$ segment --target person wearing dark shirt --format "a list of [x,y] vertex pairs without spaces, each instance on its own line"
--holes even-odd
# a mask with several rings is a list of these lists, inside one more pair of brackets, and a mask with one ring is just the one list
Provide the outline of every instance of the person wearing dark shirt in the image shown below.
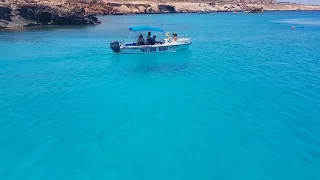
[[156,35],[154,35],[152,39],[152,45],[156,44]]
[[148,45],[152,45],[152,41],[151,32],[148,32],[148,33],[147,37],[146,42]]
[[143,36],[144,35],[140,34],[138,40],[137,39],[137,43],[138,47],[140,45],[145,45],[145,39],[144,41]]

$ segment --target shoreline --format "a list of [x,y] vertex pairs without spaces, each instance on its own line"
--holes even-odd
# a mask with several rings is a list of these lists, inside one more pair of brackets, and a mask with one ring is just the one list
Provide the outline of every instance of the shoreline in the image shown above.
[[313,11],[315,10],[320,11],[320,5],[314,5],[292,4],[281,4],[271,3],[267,4],[241,3],[226,3],[204,2],[167,2],[166,3],[160,2],[138,1],[132,1],[128,2],[127,1],[123,2],[115,2],[111,3],[105,2],[108,7],[106,11],[102,9],[96,9],[88,7],[87,10],[89,13],[108,14],[148,14],[153,13],[157,14],[162,13],[187,13],[203,11],[212,12],[230,12],[237,11],[239,12],[244,11],[251,12],[274,11],[295,11],[299,10],[306,11]]
[[22,29],[30,27],[53,26],[67,26],[74,25],[78,26],[85,25],[95,25],[101,23],[96,16],[105,15],[119,15],[142,14],[163,14],[186,13],[197,13],[201,14],[206,13],[235,12],[257,13],[268,12],[295,11],[320,11],[320,5],[281,4],[272,3],[266,4],[259,4],[237,3],[230,4],[210,2],[176,2],[178,1],[168,2],[132,1],[109,2],[106,0],[96,0],[94,3],[80,0],[64,0],[60,1],[56,0],[27,2],[26,0],[7,0],[0,2],[0,29]]
[[[52,29],[59,28],[68,28],[68,27],[72,29],[73,28],[85,28],[89,26],[87,25],[35,25],[37,26],[23,27],[14,27],[4,28],[0,28],[0,32],[3,31],[13,31],[17,30],[17,31],[21,30],[21,31],[29,29],[46,28]],[[122,14],[104,15],[97,15],[97,17],[110,16],[125,16],[144,15],[157,15],[161,14],[163,15],[182,14],[197,14],[197,12],[188,12],[184,13],[182,12],[179,12],[175,13],[140,13]],[[320,10],[266,10],[262,13],[281,12],[316,12],[320,11]],[[231,11],[219,11],[217,12],[211,12],[205,14],[224,13],[234,13]],[[251,14],[261,14],[259,13],[248,13]],[[237,12],[240,13],[246,13],[244,12]]]
[[[177,12],[175,13],[138,13],[120,14],[102,15],[97,15],[97,17],[106,16],[122,16],[139,15],[158,15],[165,14],[169,15],[176,14],[200,14],[197,12]],[[257,14],[273,12],[320,12],[320,10],[264,10],[263,12],[251,13],[246,13],[249,14]],[[206,14],[223,13],[234,13],[234,11],[211,11],[213,12],[204,13]],[[247,12],[241,11],[237,11],[237,13],[245,13]]]
[[[125,13],[107,14],[103,14],[101,15],[99,14],[95,16],[114,16],[131,15],[150,15],[155,14],[153,15],[164,14],[200,14],[202,13],[194,12],[183,12],[167,13],[163,13],[159,12],[161,13]],[[280,10],[274,9],[276,10],[265,10],[262,12],[253,12],[237,11],[239,13],[258,14],[272,12],[319,12],[320,10],[320,9],[314,10]],[[235,11],[206,11],[208,12],[204,14],[217,13],[232,13]]]

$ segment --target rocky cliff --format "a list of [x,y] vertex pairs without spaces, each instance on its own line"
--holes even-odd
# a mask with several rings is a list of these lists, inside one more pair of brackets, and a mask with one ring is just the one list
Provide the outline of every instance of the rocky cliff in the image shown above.
[[0,28],[8,28],[25,27],[41,25],[82,25],[95,24],[99,23],[98,19],[93,16],[96,15],[111,15],[134,14],[167,13],[188,13],[201,11],[220,12],[240,11],[253,12],[261,12],[267,10],[320,10],[320,6],[311,6],[292,4],[277,4],[275,0],[201,0],[170,0],[170,2],[163,0],[120,0],[116,1],[104,0],[0,0]]
[[292,4],[285,5],[277,4],[276,0],[201,0],[203,1],[195,0],[169,0],[171,1],[163,0],[119,0],[115,1],[105,0],[67,0],[68,2],[72,2],[72,4],[77,4],[77,6],[83,7],[87,13],[94,14],[103,14],[107,15],[112,14],[118,15],[125,14],[132,14],[159,13],[176,13],[197,12],[203,10],[214,12],[246,11],[251,12],[260,12],[266,10],[320,10],[320,6],[312,6]]
[[[107,0],[67,0],[66,3],[70,6],[72,3],[72,6],[82,7],[86,13],[91,14],[115,15],[130,14],[139,14],[162,13],[176,13],[197,12],[203,10],[218,12],[233,11],[240,11],[248,9],[250,7],[251,9],[255,7],[262,8],[264,7],[261,5],[273,4],[276,2],[273,0],[210,0],[202,2],[190,0],[173,0],[169,2],[166,2],[162,0],[152,1],[125,0],[115,1],[111,2]],[[261,2],[259,5],[255,4],[248,4],[255,1]]]
[[98,19],[91,15],[86,14],[84,9],[80,7],[76,7],[66,8],[67,7],[52,4],[48,4],[36,2],[16,1],[10,1],[10,3],[6,2],[0,2],[0,28],[14,28],[35,26],[44,25],[91,25],[99,23]]

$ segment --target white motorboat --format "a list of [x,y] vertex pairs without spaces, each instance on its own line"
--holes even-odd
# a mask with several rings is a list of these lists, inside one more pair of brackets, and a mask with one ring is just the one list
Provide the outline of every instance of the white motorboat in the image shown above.
[[201,10],[196,13],[201,14],[206,14],[210,13],[210,11],[202,9],[203,10]]
[[[115,53],[128,54],[152,53],[157,52],[174,52],[182,50],[188,48],[191,43],[192,43],[190,38],[186,37],[182,37],[170,38],[170,36],[160,41],[155,41],[155,43],[151,45],[146,42],[147,43],[140,44],[136,42],[130,43],[122,43],[118,41],[115,41],[110,43],[110,47]],[[137,41],[137,37],[140,36],[144,32],[152,32],[163,33],[163,30],[161,28],[157,28],[148,26],[138,26],[134,27],[129,28],[131,36],[133,33],[135,36],[135,40],[133,41]]]

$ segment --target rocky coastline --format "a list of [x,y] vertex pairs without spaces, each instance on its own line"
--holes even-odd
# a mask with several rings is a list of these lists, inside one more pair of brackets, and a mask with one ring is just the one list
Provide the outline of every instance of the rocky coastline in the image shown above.
[[295,4],[279,4],[274,0],[259,0],[260,4],[256,3],[258,0],[243,0],[241,2],[234,0],[234,4],[229,1],[219,0],[213,0],[206,2],[194,2],[191,0],[184,1],[180,0],[173,0],[172,2],[152,1],[148,1],[122,0],[118,2],[111,2],[107,0],[36,0],[0,0],[0,29],[11,28],[19,28],[35,26],[54,25],[91,25],[100,24],[99,20],[94,16],[99,15],[113,15],[136,14],[148,14],[171,13],[195,13],[200,11],[213,12],[225,12],[242,11],[252,13],[267,11],[295,11],[297,10],[312,11],[320,10],[320,6],[303,5]]
[[199,2],[191,0],[173,0],[169,2],[162,1],[160,0],[156,1],[152,1],[122,0],[117,2],[101,1],[97,0],[96,3],[89,4],[84,2],[80,0],[76,2],[78,6],[84,7],[86,11],[91,14],[110,15],[137,14],[150,14],[173,13],[196,13],[203,10],[210,12],[230,12],[239,11],[250,12],[275,11],[295,11],[299,10],[308,11],[320,11],[320,6],[307,5],[293,4],[279,4],[274,0],[211,0]]
[[32,2],[19,2],[15,1],[17,2],[3,3],[0,2],[0,29],[5,29],[20,28],[36,26],[53,25],[94,25],[100,23],[98,19],[93,15],[86,13],[83,8],[79,7],[65,8],[64,6],[50,5],[44,3]]

